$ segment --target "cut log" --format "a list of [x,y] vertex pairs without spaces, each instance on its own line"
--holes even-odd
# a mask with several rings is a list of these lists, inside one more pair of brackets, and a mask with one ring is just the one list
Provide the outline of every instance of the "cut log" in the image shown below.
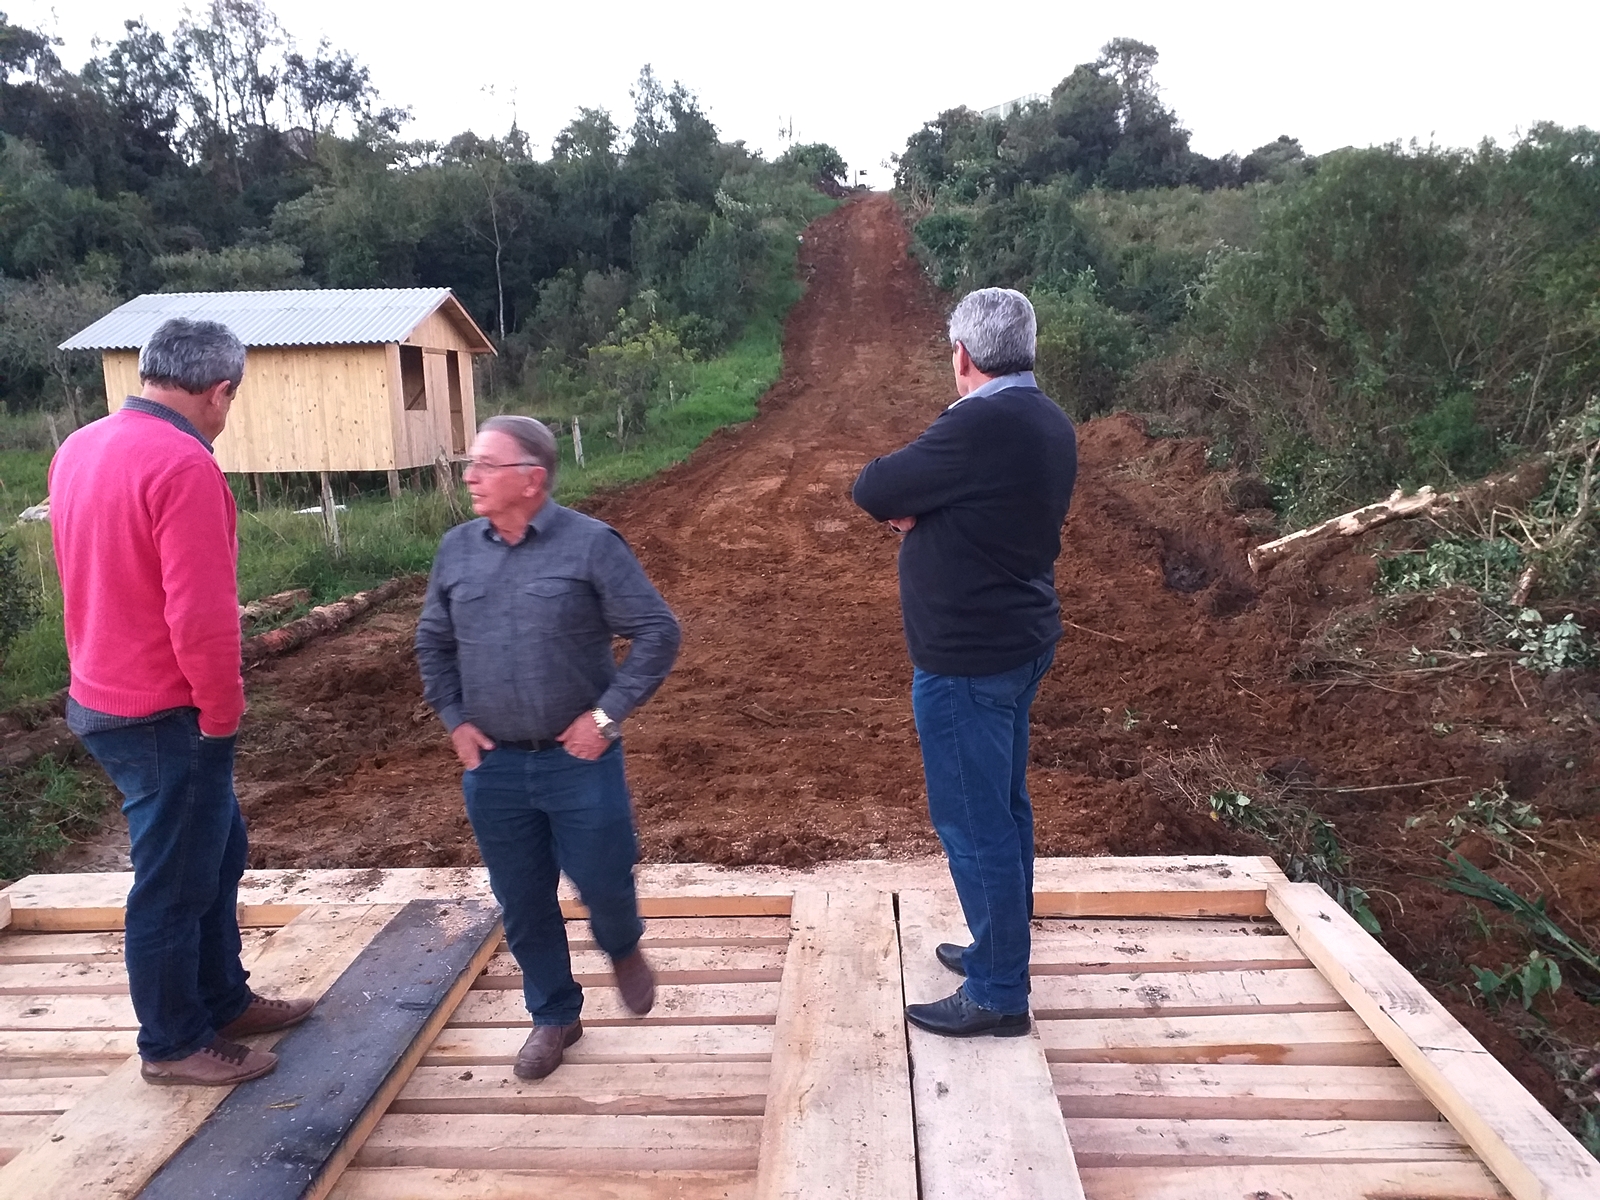
[[261,620],[280,616],[301,604],[309,603],[311,596],[310,590],[301,588],[282,592],[258,599],[241,606],[239,612],[241,623],[246,624]]
[[421,576],[405,576],[390,580],[371,590],[358,593],[334,603],[314,608],[310,613],[275,630],[245,640],[242,647],[242,659],[247,663],[292,649],[317,636],[334,631],[374,607],[391,599],[416,585]]

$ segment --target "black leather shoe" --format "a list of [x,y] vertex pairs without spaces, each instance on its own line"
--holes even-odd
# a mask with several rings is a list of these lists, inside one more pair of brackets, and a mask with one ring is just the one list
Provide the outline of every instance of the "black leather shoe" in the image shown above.
[[965,973],[963,962],[963,955],[968,947],[961,946],[950,943],[941,943],[936,946],[936,956],[941,965],[953,972],[964,977]]
[[[941,964],[954,973],[965,977],[963,961],[963,956],[968,947],[959,946],[951,943],[941,943],[936,946],[936,957]],[[1031,995],[1031,977],[1028,981],[1028,990]]]
[[1029,1013],[1004,1014],[983,1008],[969,999],[963,989],[958,989],[954,994],[935,1003],[906,1005],[906,1018],[917,1027],[941,1036],[956,1037],[971,1037],[987,1035],[1006,1037],[1026,1036],[1030,1029]]

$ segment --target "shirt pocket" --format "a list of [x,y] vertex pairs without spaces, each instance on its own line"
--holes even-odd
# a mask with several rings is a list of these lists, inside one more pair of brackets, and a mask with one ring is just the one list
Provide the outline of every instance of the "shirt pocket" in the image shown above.
[[451,617],[458,640],[472,640],[474,635],[482,632],[489,606],[486,602],[488,588],[480,583],[461,583],[450,589],[449,604]]
[[519,600],[531,632],[579,637],[602,630],[598,597],[588,580],[574,577],[546,576],[525,583],[521,586]]

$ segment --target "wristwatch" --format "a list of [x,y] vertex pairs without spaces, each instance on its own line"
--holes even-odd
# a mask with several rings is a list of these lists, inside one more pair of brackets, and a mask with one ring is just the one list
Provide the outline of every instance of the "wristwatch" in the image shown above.
[[613,742],[619,739],[621,735],[620,725],[605,713],[603,709],[597,707],[592,710],[591,714],[600,733],[608,742]]

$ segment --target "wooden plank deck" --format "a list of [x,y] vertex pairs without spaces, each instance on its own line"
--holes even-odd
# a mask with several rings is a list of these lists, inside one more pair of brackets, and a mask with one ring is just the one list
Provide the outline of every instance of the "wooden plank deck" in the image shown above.
[[[902,1003],[945,996],[960,982],[932,959],[933,944],[965,936],[943,862],[832,864],[816,872],[738,871],[680,865],[640,869],[647,951],[662,974],[658,1008],[643,1019],[621,1009],[577,904],[568,901],[575,970],[587,987],[584,1035],[549,1079],[522,1082],[509,1069],[528,1029],[514,960],[490,943],[470,989],[338,1153],[349,1167],[325,1180],[336,1200],[506,1200],[557,1195],[585,1200],[753,1200],[760,1198],[1058,1197],[1091,1200],[1233,1200],[1246,1196],[1314,1196],[1319,1200],[1594,1200],[1598,1166],[1507,1076],[1488,1092],[1461,1082],[1497,1065],[1379,947],[1315,890],[1290,884],[1263,859],[1040,860],[1032,971],[1035,1030],[1029,1038],[945,1041],[905,1028]],[[118,929],[128,876],[31,876],[0,898],[0,1164],[0,1196],[136,1196],[223,1098],[207,1090],[150,1088],[139,1081]],[[240,895],[255,983],[267,994],[327,990],[404,902],[420,897],[486,898],[481,871],[250,872]]]

